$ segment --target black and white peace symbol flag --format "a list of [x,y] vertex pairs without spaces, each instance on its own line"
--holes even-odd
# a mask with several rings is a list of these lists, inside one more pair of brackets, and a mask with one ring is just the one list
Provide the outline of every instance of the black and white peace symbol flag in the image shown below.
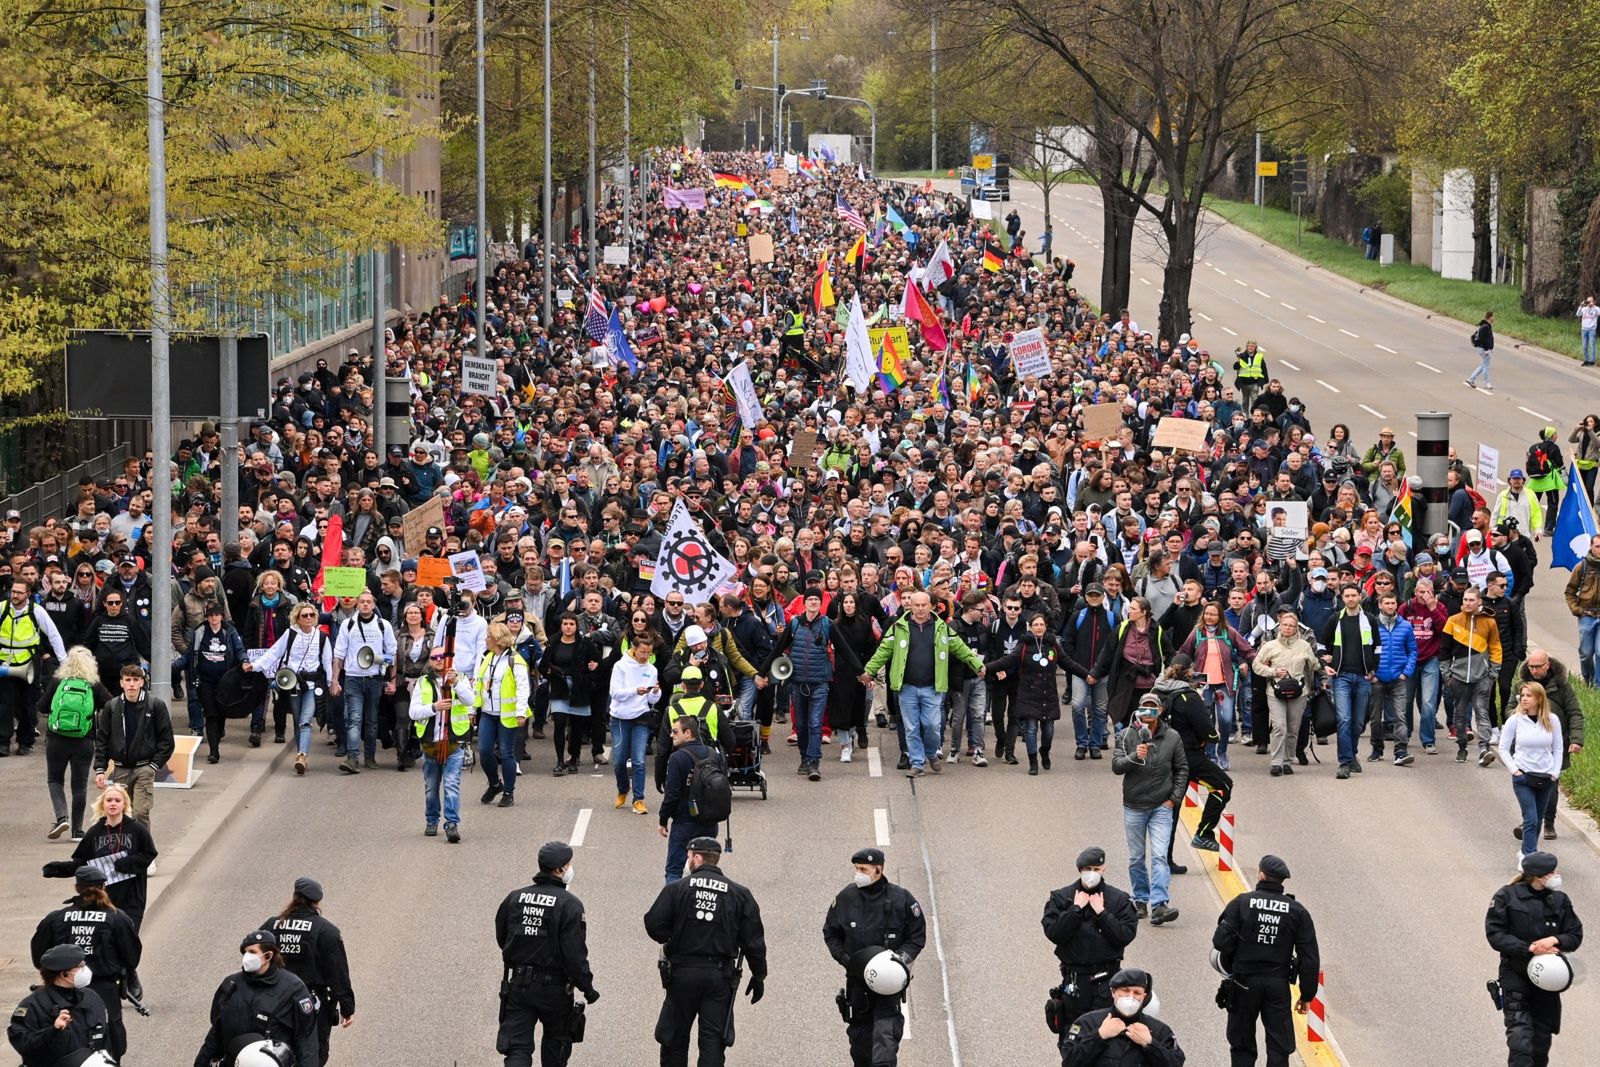
[[735,574],[735,565],[715,551],[706,539],[700,527],[690,515],[684,501],[680,498],[675,505],[659,550],[651,586],[652,593],[661,598],[673,592],[681,593],[687,603],[693,605],[708,602],[721,586]]

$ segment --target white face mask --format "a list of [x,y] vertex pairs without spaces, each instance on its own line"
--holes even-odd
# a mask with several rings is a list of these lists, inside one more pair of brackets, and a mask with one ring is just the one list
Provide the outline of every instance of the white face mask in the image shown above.
[[865,888],[869,886],[873,883],[873,877],[869,874],[863,873],[858,871],[854,873],[854,881],[856,886],[860,888]]
[[85,989],[90,985],[93,979],[93,975],[91,970],[86,964],[77,969],[73,975],[73,986],[77,989]]
[[1080,883],[1084,889],[1093,889],[1100,885],[1102,878],[1102,872],[1091,870],[1080,871]]
[[1137,1014],[1142,1006],[1141,998],[1129,995],[1116,998],[1115,1007],[1118,1013],[1125,1017],[1131,1017]]
[[241,964],[241,968],[244,973],[251,974],[259,973],[266,962],[263,956],[253,953],[246,953],[242,955]]
[[1562,877],[1558,872],[1549,876],[1545,882],[1545,889],[1550,890],[1559,890],[1562,884]]
[[1313,579],[1311,584],[1312,589],[1320,593],[1327,588],[1327,581],[1323,579]]
[[562,877],[564,885],[571,885],[575,874],[573,865],[569,863],[563,873]]

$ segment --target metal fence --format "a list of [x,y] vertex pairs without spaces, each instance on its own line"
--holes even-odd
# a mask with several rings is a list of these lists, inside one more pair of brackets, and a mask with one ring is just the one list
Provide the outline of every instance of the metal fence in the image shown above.
[[48,518],[65,516],[77,509],[79,480],[86,476],[99,480],[115,476],[132,452],[129,444],[125,442],[84,462],[55,474],[49,478],[0,501],[0,511],[14,509],[21,512],[25,529]]

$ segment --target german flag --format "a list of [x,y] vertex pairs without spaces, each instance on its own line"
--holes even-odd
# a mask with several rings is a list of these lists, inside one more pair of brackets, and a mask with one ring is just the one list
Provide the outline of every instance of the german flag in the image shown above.
[[846,263],[855,267],[864,257],[866,242],[866,235],[864,231],[859,235],[846,254]]
[[829,255],[825,252],[819,262],[812,289],[812,304],[813,314],[820,315],[828,308],[833,306],[836,302],[829,273]]
[[729,188],[744,191],[751,191],[752,187],[748,181],[741,176],[729,173],[712,171],[712,175],[715,185],[720,188]]
[[986,247],[985,250],[982,264],[984,269],[991,272],[999,272],[1003,266],[1003,261],[1001,256],[991,247]]

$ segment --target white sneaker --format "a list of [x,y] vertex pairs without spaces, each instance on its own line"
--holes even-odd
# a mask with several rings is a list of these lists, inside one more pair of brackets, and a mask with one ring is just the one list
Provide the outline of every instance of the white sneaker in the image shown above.
[[840,751],[840,763],[851,763],[853,760],[853,745],[849,744],[845,744]]
[[1499,727],[1494,727],[1491,731],[1489,742],[1491,746],[1498,746],[1501,731]]
[[953,751],[946,758],[946,764],[955,764],[959,763],[959,754]]

